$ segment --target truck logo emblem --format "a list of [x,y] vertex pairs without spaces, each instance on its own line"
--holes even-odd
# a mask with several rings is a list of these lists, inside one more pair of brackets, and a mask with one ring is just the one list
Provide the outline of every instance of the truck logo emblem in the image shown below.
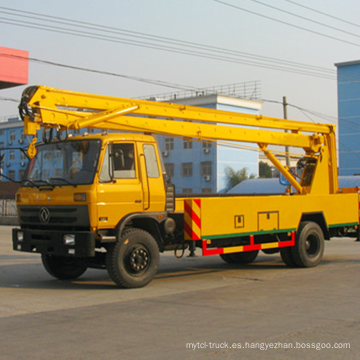
[[39,214],[39,218],[41,223],[45,224],[49,223],[50,219],[50,212],[46,207],[42,207],[40,210]]

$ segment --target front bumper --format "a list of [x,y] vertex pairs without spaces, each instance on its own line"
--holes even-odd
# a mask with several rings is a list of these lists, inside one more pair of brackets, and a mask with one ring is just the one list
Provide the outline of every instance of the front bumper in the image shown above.
[[24,229],[13,229],[12,236],[14,250],[19,251],[45,254],[49,254],[57,256],[92,257],[95,257],[95,233],[88,231],[59,231]]

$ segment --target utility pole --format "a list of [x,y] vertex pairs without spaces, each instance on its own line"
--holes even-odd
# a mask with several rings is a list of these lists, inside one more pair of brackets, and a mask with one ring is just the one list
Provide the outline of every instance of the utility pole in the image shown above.
[[[283,109],[284,119],[288,119],[287,112],[287,103],[286,96],[283,96]],[[290,163],[289,148],[288,146],[285,146],[286,160],[286,166],[289,167],[290,167]],[[285,132],[288,132],[286,129]]]

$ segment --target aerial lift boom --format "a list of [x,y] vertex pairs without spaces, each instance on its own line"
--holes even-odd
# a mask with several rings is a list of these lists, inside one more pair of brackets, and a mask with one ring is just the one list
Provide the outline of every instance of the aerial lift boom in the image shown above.
[[[305,194],[311,191],[324,191],[332,193],[338,193],[337,166],[335,140],[335,126],[326,124],[318,124],[267,117],[259,115],[240,114],[236,113],[168,103],[93,95],[56,89],[42,86],[34,86],[27,89],[24,93],[20,107],[21,113],[25,123],[25,134],[35,136],[40,127],[54,129],[58,132],[67,132],[72,129],[91,128],[123,131],[152,133],[190,138],[201,141],[228,142],[241,142],[256,143],[260,149],[296,190],[300,194]],[[315,159],[317,163],[317,171],[324,174],[317,177],[322,184],[313,184],[309,186],[307,181],[303,181],[303,185],[296,180],[289,170],[280,163],[268,147],[268,145],[290,146],[304,149],[307,157]],[[35,141],[29,146],[29,155],[34,154]]]

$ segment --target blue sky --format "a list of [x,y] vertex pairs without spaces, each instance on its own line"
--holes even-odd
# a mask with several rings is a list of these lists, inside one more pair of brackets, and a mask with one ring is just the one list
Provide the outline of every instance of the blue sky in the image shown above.
[[[266,6],[254,0],[224,0],[220,2],[212,0],[102,0],[64,0],[60,1],[26,0],[0,0],[0,46],[28,50],[31,58],[102,71],[181,85],[186,88],[193,87],[201,88],[256,80],[261,82],[261,98],[281,102],[284,95],[290,104],[327,115],[325,122],[334,122],[337,115],[337,94],[335,74],[329,79],[254,66],[249,63],[255,61],[263,61],[269,57],[274,59],[300,63],[335,71],[334,63],[360,60],[360,26],[355,26],[306,9],[286,0],[258,0],[264,3],[326,25],[316,24]],[[179,90],[120,77],[75,70],[30,61],[29,76],[29,85],[39,84],[72,90],[125,97],[144,96]],[[124,35],[105,33],[116,38],[116,42],[89,38],[20,26],[25,25],[25,21],[44,24],[49,31],[56,27],[95,32],[84,28],[83,22],[129,31],[158,36],[251,54],[255,59],[245,64],[176,53],[120,43],[121,39],[131,39]],[[360,2],[352,0],[337,1],[333,0],[292,0],[296,3],[345,20],[357,24],[360,11]],[[287,110],[289,118],[313,121],[324,121],[324,119],[291,107]],[[265,115],[283,117],[282,105],[265,101],[261,112]],[[0,100],[0,117],[17,113],[17,102]],[[1,91],[0,98],[19,99],[24,86]],[[59,24],[51,16],[65,18],[82,27],[75,28]],[[49,23],[29,18],[30,12],[49,16]],[[218,50],[216,56],[224,56],[223,52]],[[193,52],[197,49],[188,47],[187,51]],[[18,10],[9,11],[3,7]],[[27,17],[14,16],[22,14]]]

